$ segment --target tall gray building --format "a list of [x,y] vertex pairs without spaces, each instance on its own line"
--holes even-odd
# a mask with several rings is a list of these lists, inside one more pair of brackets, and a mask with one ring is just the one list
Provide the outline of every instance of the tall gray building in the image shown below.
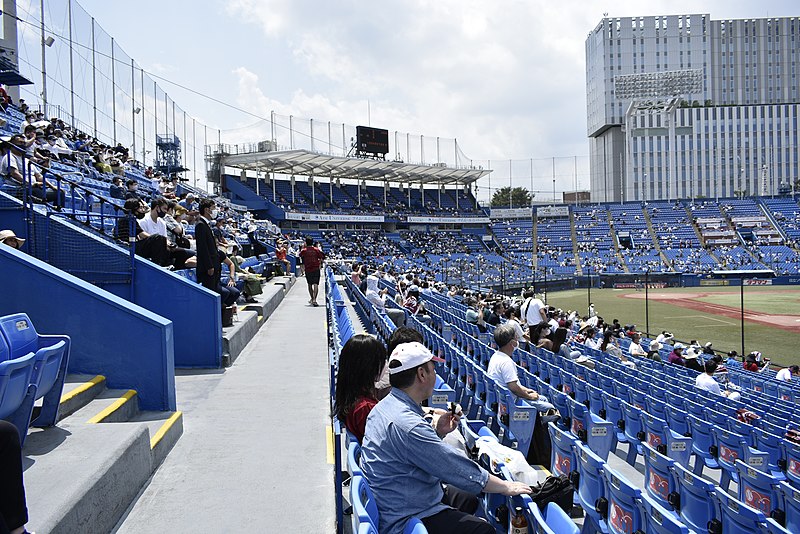
[[[712,20],[709,14],[604,18],[586,39],[587,134],[590,140],[591,195],[593,201],[643,200],[776,194],[782,186],[791,188],[798,175],[798,116],[800,112],[797,71],[800,54],[800,17],[728,20]],[[702,92],[681,95],[683,101],[671,113],[633,114],[628,132],[623,127],[631,101],[615,98],[615,76],[687,70],[702,70]],[[668,135],[669,126],[673,127],[674,136]]]

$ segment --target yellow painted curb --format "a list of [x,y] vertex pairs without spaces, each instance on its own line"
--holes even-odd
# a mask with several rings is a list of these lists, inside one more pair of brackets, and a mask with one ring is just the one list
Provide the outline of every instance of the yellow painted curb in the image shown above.
[[333,465],[334,463],[334,437],[331,425],[327,425],[326,427],[327,463]]
[[107,380],[103,375],[98,375],[90,380],[68,392],[62,395],[59,403],[64,403],[70,400],[76,396]]
[[161,440],[178,419],[182,418],[182,411],[176,411],[164,422],[155,434],[151,437],[150,442],[150,446],[151,450],[154,449]]
[[129,400],[138,394],[135,390],[129,390],[112,404],[100,412],[89,420],[88,423],[93,424],[100,423],[125,404]]

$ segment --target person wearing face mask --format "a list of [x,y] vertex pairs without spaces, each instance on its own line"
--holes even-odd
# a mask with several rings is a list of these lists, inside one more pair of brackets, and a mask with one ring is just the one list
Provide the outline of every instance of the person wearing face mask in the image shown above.
[[211,291],[216,292],[220,279],[220,261],[216,242],[211,227],[211,222],[216,216],[216,203],[210,199],[202,199],[199,204],[199,216],[195,226],[195,237],[197,256],[196,274],[198,282]]
[[138,200],[141,198],[138,192],[138,182],[134,179],[129,179],[126,183],[127,190],[125,194],[125,200],[129,199],[134,198]]
[[513,325],[504,323],[494,329],[494,340],[499,349],[491,356],[487,369],[487,376],[496,382],[507,387],[517,398],[528,400],[540,413],[555,409],[553,405],[545,398],[532,389],[522,386],[519,380],[517,366],[512,358],[513,352],[519,345]]
[[[167,240],[163,235],[151,234],[145,231],[140,224],[147,214],[147,206],[137,198],[128,198],[123,207],[126,213],[130,213],[135,216],[134,227],[135,253],[161,266],[171,265],[173,260],[167,245]],[[116,230],[117,238],[125,244],[122,246],[128,246],[131,233],[131,223],[129,217],[122,217],[117,221]]]
[[167,246],[173,265],[176,270],[195,267],[195,263],[192,259],[195,253],[188,249],[177,246],[174,240],[170,240],[170,236],[165,219],[169,209],[169,202],[161,196],[151,201],[151,210],[145,217],[140,220],[140,225],[143,230],[151,235],[162,235],[167,241]]

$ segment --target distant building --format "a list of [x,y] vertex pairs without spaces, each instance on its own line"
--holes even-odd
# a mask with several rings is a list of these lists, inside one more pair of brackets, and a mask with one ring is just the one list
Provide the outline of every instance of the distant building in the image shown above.
[[562,202],[566,204],[576,204],[574,203],[583,204],[591,202],[591,195],[589,191],[577,191],[573,192],[564,192],[562,195]]
[[[800,60],[800,17],[729,20],[711,20],[710,14],[604,18],[586,39],[587,132],[590,142],[590,180],[592,201],[649,200],[697,197],[730,197],[738,194],[769,195],[790,189],[798,176],[798,117],[800,110],[798,91],[798,64]],[[675,110],[676,146],[670,148],[667,127],[661,116],[637,117],[632,133],[630,150],[626,145],[626,135],[622,127],[631,100],[618,100],[613,92],[615,75],[703,69],[703,93],[683,95],[685,101]]]

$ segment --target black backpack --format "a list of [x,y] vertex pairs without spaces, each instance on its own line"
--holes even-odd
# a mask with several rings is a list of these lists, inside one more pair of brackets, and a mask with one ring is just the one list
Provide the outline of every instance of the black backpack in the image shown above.
[[548,477],[542,482],[532,487],[531,499],[542,509],[550,502],[554,502],[569,515],[573,506],[574,486],[567,475],[553,476]]

